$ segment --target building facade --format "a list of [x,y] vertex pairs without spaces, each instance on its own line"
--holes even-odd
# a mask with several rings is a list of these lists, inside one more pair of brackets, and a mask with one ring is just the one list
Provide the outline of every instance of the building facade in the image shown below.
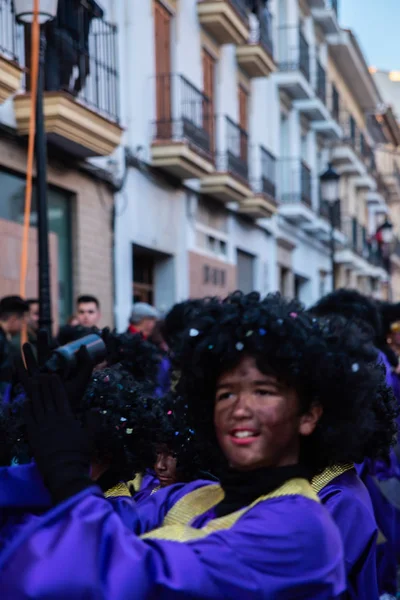
[[[120,0],[101,0],[101,10],[89,23],[85,60],[72,68],[84,71],[84,85],[61,96],[49,90],[48,105],[74,109],[67,123],[48,124],[49,146],[76,156],[67,166],[50,152],[49,183],[68,191],[68,216],[74,291],[91,291],[107,297],[108,315],[114,299],[117,329],[126,328],[133,300],[149,301],[163,311],[183,298],[210,295],[223,296],[236,289],[266,293],[278,290],[309,305],[332,288],[331,236],[333,231],[335,285],[356,288],[375,297],[388,297],[391,248],[377,235],[392,209],[394,166],[377,157],[396,143],[390,117],[352,31],[342,30],[336,0]],[[24,94],[9,94],[0,112],[16,138],[6,144],[19,144],[23,163]],[[340,196],[331,212],[320,196],[320,176],[330,162],[340,175]],[[52,242],[55,253],[59,238]]]
[[[109,157],[119,145],[122,131],[119,125],[117,54],[117,27],[106,22],[103,12],[90,13],[84,3],[77,5],[70,23],[73,30],[68,32],[65,17],[65,0],[60,0],[58,18],[44,30],[47,43],[44,68],[44,119],[47,138],[47,167],[50,268],[54,330],[74,312],[74,300],[78,294],[94,294],[101,301],[104,324],[114,323],[113,240],[114,192],[107,160],[99,161],[99,157]],[[12,0],[0,0],[0,188],[2,192],[0,203],[0,296],[19,293],[19,281],[26,182],[27,144],[30,110],[30,30],[16,23]],[[35,172],[34,173],[28,272],[26,291],[29,297],[37,297],[37,255],[36,232],[37,216]],[[62,35],[71,52],[67,53],[59,42]]]

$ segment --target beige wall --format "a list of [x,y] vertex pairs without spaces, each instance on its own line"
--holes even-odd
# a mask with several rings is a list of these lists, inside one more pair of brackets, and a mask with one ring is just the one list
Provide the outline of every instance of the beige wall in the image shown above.
[[[229,293],[235,291],[237,287],[237,281],[236,266],[216,259],[193,252],[189,252],[190,288],[190,297],[197,298],[207,296],[217,296],[224,297]],[[207,266],[211,269],[217,269],[225,272],[225,285],[215,285],[212,283],[204,283],[204,268]]]
[[341,107],[346,108],[352,115],[356,121],[359,128],[364,129],[365,127],[365,117],[362,111],[352,95],[347,85],[344,81],[342,77],[331,58],[328,58],[327,71],[329,79],[335,84],[340,96]]
[[[112,264],[112,245],[111,214],[113,203],[113,197],[108,187],[85,174],[81,173],[69,166],[66,162],[54,161],[49,158],[48,177],[49,183],[73,194],[72,211],[73,290],[74,297],[82,293],[96,295],[99,299],[102,306],[103,324],[113,325]],[[26,173],[26,152],[24,147],[11,140],[2,139],[0,143],[0,168],[6,168],[22,174]],[[19,286],[13,291],[18,292]]]
[[[23,226],[0,218],[0,296],[19,294],[20,290],[20,267],[23,231]],[[37,267],[37,230],[32,228],[29,235],[28,256],[28,264],[26,286],[26,297],[36,298],[38,294]],[[54,329],[56,332],[58,325],[58,296],[57,292],[58,278],[58,262],[56,258],[58,250],[58,242],[57,237],[53,232],[49,236],[50,266],[50,277],[52,286],[51,289],[52,295],[51,299],[54,316]]]

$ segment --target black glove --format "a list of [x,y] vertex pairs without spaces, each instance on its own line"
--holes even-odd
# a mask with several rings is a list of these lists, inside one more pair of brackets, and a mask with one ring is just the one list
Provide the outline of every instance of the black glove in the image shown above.
[[107,355],[106,359],[108,365],[113,365],[119,362],[121,355],[121,350],[122,350],[120,341],[117,335],[115,329],[112,333],[108,327],[107,327],[101,331],[101,336],[106,346],[107,351]]
[[59,503],[92,485],[90,478],[90,446],[85,432],[74,416],[69,405],[66,390],[60,378],[53,374],[39,374],[31,378],[31,388],[30,399],[24,404],[24,416],[29,444],[38,467],[49,490],[55,504]]
[[[90,381],[93,370],[93,364],[86,347],[82,346],[78,351],[76,355],[77,368],[73,372],[67,371],[58,373],[63,382],[70,406],[75,411],[78,409],[87,387]],[[40,373],[46,372],[46,367],[45,362],[49,357],[52,351],[48,341],[48,337],[46,332],[42,332],[41,339],[38,335],[38,361],[35,357],[32,348],[30,344],[24,344],[23,351],[26,367],[26,371],[19,364],[19,379],[29,397],[31,394],[31,379],[35,377]]]

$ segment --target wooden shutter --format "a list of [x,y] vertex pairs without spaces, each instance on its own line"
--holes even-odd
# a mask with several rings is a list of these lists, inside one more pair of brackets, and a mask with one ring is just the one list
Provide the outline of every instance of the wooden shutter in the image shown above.
[[203,87],[204,93],[210,101],[204,103],[203,111],[204,127],[210,138],[210,151],[214,153],[215,147],[215,126],[214,122],[215,104],[215,59],[207,50],[203,48]]
[[[243,86],[239,85],[238,93],[239,97],[239,123],[241,130],[247,133],[248,127],[248,92]],[[248,155],[248,149],[247,138],[246,134],[241,132],[240,137],[240,157],[245,161],[247,161]]]
[[171,136],[171,37],[171,16],[168,11],[159,1],[155,0],[154,5],[155,41],[155,61],[156,83],[157,132],[157,137],[161,139],[169,139]]

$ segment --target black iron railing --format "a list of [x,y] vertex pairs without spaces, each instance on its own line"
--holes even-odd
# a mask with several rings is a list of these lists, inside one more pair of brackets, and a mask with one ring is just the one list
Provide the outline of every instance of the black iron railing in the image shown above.
[[272,16],[265,7],[265,12],[260,15],[259,26],[259,35],[261,44],[267,51],[272,57],[273,53],[272,27]]
[[303,203],[311,207],[312,203],[311,188],[311,170],[303,160],[301,163],[301,199]]
[[332,115],[336,121],[339,121],[340,115],[340,96],[338,91],[335,85],[332,82],[331,87],[331,109]]
[[326,74],[324,69],[318,61],[317,62],[317,75],[316,90],[318,97],[322,100],[325,105],[326,103]]
[[276,197],[276,158],[267,150],[262,146],[260,147],[261,163],[261,191],[275,199]]
[[155,138],[160,141],[174,141],[185,140],[207,154],[213,154],[214,136],[214,121],[212,113],[212,104],[210,99],[182,75],[170,74],[158,75],[156,79],[156,90],[157,118],[155,132]]
[[341,208],[341,204],[339,200],[334,203],[332,208],[329,202],[321,200],[319,207],[319,212],[320,216],[326,220],[331,224],[332,219],[334,227],[338,230],[342,230]]
[[243,21],[248,21],[248,14],[249,12],[246,0],[227,0],[229,4],[231,4]]
[[326,0],[327,4],[329,8],[333,9],[336,14],[337,16],[338,14],[338,7],[339,1],[337,0]]
[[[65,91],[96,112],[113,121],[119,122],[119,76],[117,64],[117,39],[118,31],[116,26],[107,22],[103,18],[103,12],[100,8],[90,9],[88,3],[82,0],[74,10],[74,17],[71,21],[70,11],[61,3],[56,19],[47,25],[45,30],[46,40],[45,71],[45,91]],[[29,64],[30,45],[26,45],[27,64]],[[27,84],[29,88],[29,77]]]
[[312,208],[312,177],[311,172],[307,164],[300,159],[296,158],[282,158],[277,164],[277,192],[278,201],[284,204],[301,203]]
[[226,137],[227,159],[227,170],[246,181],[248,180],[248,133],[231,119],[226,116]]
[[0,54],[9,60],[19,63],[21,61],[23,54],[23,27],[16,24],[14,9],[14,5],[12,0],[0,0]]
[[280,71],[301,71],[308,81],[310,80],[310,59],[309,46],[301,30],[297,27],[285,27],[279,28],[278,41],[278,58]]

